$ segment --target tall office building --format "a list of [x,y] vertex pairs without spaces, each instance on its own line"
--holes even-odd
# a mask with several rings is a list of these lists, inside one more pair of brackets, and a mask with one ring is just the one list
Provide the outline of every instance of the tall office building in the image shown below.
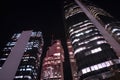
[[[116,72],[119,72],[120,62],[118,56],[120,56],[120,52],[119,47],[120,49],[119,38],[119,23],[117,22],[113,22],[117,20],[114,20],[109,14],[105,12],[101,9],[94,6],[88,5],[88,3],[82,3],[87,1],[78,0],[72,1],[74,0],[65,0],[64,4],[65,22],[66,31],[68,38],[70,38],[72,45],[74,53],[74,57],[75,57],[78,70],[77,69],[78,75],[78,79],[81,80],[97,80],[108,79],[114,76],[115,76]],[[115,39],[113,38],[114,36],[115,38]],[[95,20],[98,19],[100,20]]]
[[64,80],[63,72],[63,68],[64,56],[63,58],[64,53],[61,43],[61,41],[59,40],[54,40],[51,45],[47,51],[46,56],[43,61],[41,75],[41,80]]
[[39,74],[40,64],[40,60],[42,52],[43,40],[42,33],[39,31],[35,32],[31,30],[27,31],[24,31],[20,33],[16,33],[12,36],[11,40],[7,43],[5,48],[2,51],[2,53],[0,57],[0,80],[39,80]]
[[88,1],[84,2],[84,6],[85,4],[87,8],[92,15],[101,23],[106,31],[108,31],[111,36],[113,36],[113,39],[114,37],[116,41],[120,43],[120,21],[117,20],[112,16],[108,13],[102,9],[90,3],[88,3],[86,2]]
[[74,57],[73,48],[70,40],[68,38],[67,43],[67,45],[69,56],[70,65],[71,69],[72,77],[73,80],[78,80],[77,71],[76,61]]

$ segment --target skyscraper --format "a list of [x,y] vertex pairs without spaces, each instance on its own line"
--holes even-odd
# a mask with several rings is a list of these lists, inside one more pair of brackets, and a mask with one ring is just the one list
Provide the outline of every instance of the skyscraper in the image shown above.
[[67,37],[70,38],[74,52],[74,57],[75,57],[78,70],[78,76],[79,80],[98,80],[107,79],[113,76],[115,76],[115,72],[112,70],[117,70],[119,69],[120,61],[118,57],[119,55],[120,57],[120,52],[119,47],[120,49],[119,38],[119,22],[115,22],[116,20],[107,13],[102,10],[103,9],[97,8],[95,5],[94,7],[90,5],[88,4],[90,3],[82,3],[87,1],[82,0],[74,0],[76,1],[70,0],[65,0],[64,6],[65,20],[65,25],[67,33]]
[[63,65],[64,59],[63,55],[64,57],[64,52],[62,47],[61,42],[60,40],[54,40],[51,45],[47,51],[46,56],[43,61],[41,75],[41,80],[64,80],[63,71]]
[[43,41],[42,32],[39,31],[35,32],[31,30],[27,31],[23,31],[22,33],[16,33],[12,36],[11,40],[7,43],[5,48],[2,51],[2,53],[0,57],[0,80],[39,80],[39,74],[40,64],[40,60],[42,52]]
[[71,69],[72,77],[73,80],[78,80],[77,71],[76,61],[74,57],[73,48],[70,40],[68,38],[67,43],[67,45],[69,56],[70,65]]

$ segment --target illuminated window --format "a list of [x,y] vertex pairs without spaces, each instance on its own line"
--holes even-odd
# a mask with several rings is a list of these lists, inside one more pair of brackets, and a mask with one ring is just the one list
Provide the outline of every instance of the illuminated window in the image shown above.
[[37,59],[35,57],[31,56],[29,57],[32,59]]
[[101,64],[103,68],[107,66],[106,65],[104,62],[102,63]]
[[84,33],[79,33],[74,36],[78,37],[82,35],[84,35]]
[[17,33],[19,34],[16,34],[16,39],[18,39],[20,37],[21,33]]
[[89,40],[91,41],[96,40],[104,37],[100,36],[95,36],[97,37],[93,37],[93,38]]
[[83,24],[83,22],[79,22],[79,23],[73,25],[73,27]]
[[1,58],[0,60],[6,60],[6,58]]
[[7,45],[8,47],[10,44],[10,42],[8,42]]
[[108,67],[112,65],[113,65],[112,61],[107,61],[100,63],[86,68],[85,68],[81,70],[83,74],[88,73],[88,72],[98,70],[103,68]]
[[114,59],[113,61],[117,64],[119,64],[120,63],[120,59]]
[[40,31],[37,33],[37,37],[40,37],[42,34]]
[[103,69],[102,64],[98,64],[98,68],[101,69],[102,67]]
[[114,32],[119,30],[120,32],[120,29],[114,28],[112,31],[113,34]]
[[7,46],[14,46],[16,42],[9,42],[8,41]]
[[91,50],[91,53],[96,53],[102,51],[102,50],[99,46],[98,48]]
[[73,32],[74,29],[71,29],[69,32],[71,32],[69,33]]
[[100,41],[98,41],[97,44],[99,44],[108,43],[104,40]]
[[115,34],[118,36],[120,35],[120,33]]
[[26,71],[32,71],[32,69],[31,68],[27,68]]
[[22,71],[25,71],[25,69],[22,69]]
[[81,39],[74,39],[72,42],[73,45],[74,43],[79,41]]
[[72,46],[68,46],[68,48],[72,48]]
[[60,43],[58,42],[55,44],[60,45]]
[[109,61],[110,65],[113,65],[113,62],[111,61]]
[[31,76],[26,76],[28,75],[24,76],[24,78],[32,79]]
[[15,78],[23,78],[23,76],[15,76]]
[[89,33],[94,30],[91,29],[84,32],[87,33]]
[[60,47],[57,47],[57,49],[60,49]]
[[106,66],[109,67],[110,65],[109,61],[105,62]]
[[6,53],[3,55],[7,55],[6,56],[10,54]]
[[[81,29],[78,29],[74,31],[70,34],[70,36],[76,33],[78,33],[84,30],[88,29],[88,27],[85,27]],[[80,25],[80,27],[81,27],[81,26]]]
[[91,70],[94,71],[95,70],[94,66],[91,66]]
[[86,49],[86,47],[81,47],[77,49],[76,49],[74,53],[76,54],[77,53],[81,51]]
[[60,56],[60,53],[54,53],[54,56]]
[[36,36],[36,32],[32,32],[32,35],[31,36],[35,37]]
[[89,67],[87,67],[86,70],[88,72],[90,72],[91,71]]
[[84,74],[87,73],[86,69],[82,69],[82,73]]
[[69,52],[70,55],[74,54],[72,53],[74,52]]
[[85,43],[83,42],[77,44],[79,45],[79,46]]
[[38,48],[39,46],[39,41],[37,40],[36,39],[33,46]]
[[71,44],[71,42],[69,41],[67,41],[67,44]]
[[61,61],[59,60],[57,60],[57,63],[61,63]]
[[94,69],[97,70],[99,69],[97,65],[94,65]]

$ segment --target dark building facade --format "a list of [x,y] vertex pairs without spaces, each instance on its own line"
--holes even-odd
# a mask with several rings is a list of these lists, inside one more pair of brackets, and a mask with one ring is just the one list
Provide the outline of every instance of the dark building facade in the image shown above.
[[28,30],[30,31],[24,31],[20,33],[15,33],[12,37],[10,41],[6,44],[6,46],[2,51],[2,53],[0,57],[0,80],[39,80],[40,63],[41,61],[42,47],[44,43],[43,42],[42,32],[38,31],[34,32],[36,31]]
[[67,43],[67,45],[69,56],[70,65],[71,69],[72,76],[72,80],[78,80],[77,69],[76,61],[74,57],[74,51],[70,40],[68,38]]
[[[102,9],[88,5],[88,3],[81,3],[86,1],[82,1],[76,0],[74,1],[66,0],[64,3],[65,22],[67,37],[70,38],[74,52],[74,57],[75,57],[78,70],[78,79],[81,80],[98,80],[107,79],[113,76],[115,76],[115,72],[114,74],[113,70],[118,70],[119,68],[120,61],[118,57],[120,54],[119,50],[120,46],[119,41],[119,31],[118,22],[116,22],[116,20],[107,13],[102,10]],[[114,44],[116,43],[117,45],[115,46]],[[116,24],[113,26],[111,25]],[[114,34],[115,32],[115,35],[112,35]],[[111,41],[112,39],[113,41],[113,42]],[[101,26],[102,24],[102,28]],[[108,29],[109,27],[109,31]],[[106,32],[107,34],[105,34]],[[115,37],[115,41],[114,39]],[[108,30],[108,33],[107,32]],[[113,34],[112,33],[113,31]]]
[[87,7],[87,8],[90,12],[103,26],[106,31],[108,31],[111,36],[113,36],[113,38],[116,38],[114,39],[120,43],[120,26],[119,28],[120,24],[120,21],[117,20],[112,16],[108,13],[102,9],[96,6],[89,3],[90,4],[84,3]]

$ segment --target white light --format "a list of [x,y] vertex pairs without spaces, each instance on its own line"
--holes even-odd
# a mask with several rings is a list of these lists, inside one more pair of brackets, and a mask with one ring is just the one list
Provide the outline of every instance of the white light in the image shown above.
[[76,49],[74,53],[76,54],[77,53],[81,51],[86,49],[86,47],[81,47],[77,49]]
[[23,78],[23,76],[15,76],[15,78]]
[[97,44],[99,44],[108,43],[106,41],[98,41]]
[[74,29],[72,29],[68,32],[73,32]]
[[82,69],[82,73],[84,74],[87,73],[86,69]]
[[101,64],[103,68],[107,66],[106,65],[105,63],[101,63]]
[[99,69],[103,68],[102,65],[103,64],[98,64]]
[[79,33],[74,36],[79,37],[80,35],[84,35],[84,33]]
[[73,26],[73,27],[83,24],[83,22],[79,22],[81,23],[78,23],[74,25]]
[[114,32],[119,30],[120,29],[116,29],[116,28],[112,30],[112,33],[114,33]]
[[108,62],[105,62],[107,67],[111,66],[109,65],[111,64],[107,61]]
[[118,37],[120,34],[120,33],[117,33]]
[[74,43],[79,41],[79,39],[74,39],[72,42],[73,45]]
[[91,66],[91,70],[94,71],[95,70],[94,67],[95,66]]
[[89,67],[87,67],[86,70],[88,72],[90,72],[91,71]]
[[31,71],[32,69],[31,68],[27,68],[26,71]]
[[94,65],[94,69],[97,70],[99,69],[97,65]]
[[54,53],[54,56],[60,56],[60,53]]
[[70,55],[74,54],[72,53],[74,52],[69,52]]
[[113,62],[111,60],[109,61],[110,65],[113,65]]
[[60,47],[57,47],[57,49],[60,49]]
[[6,60],[6,58],[1,58],[0,60]]
[[85,33],[88,33],[92,31],[92,29],[90,30],[85,31]]
[[31,76],[24,76],[24,78],[32,79]]
[[18,39],[19,38],[21,34],[19,32],[16,37]]
[[72,46],[68,46],[68,48],[72,48]]
[[102,49],[100,47],[92,50],[91,49],[91,53],[96,53],[102,51]]

